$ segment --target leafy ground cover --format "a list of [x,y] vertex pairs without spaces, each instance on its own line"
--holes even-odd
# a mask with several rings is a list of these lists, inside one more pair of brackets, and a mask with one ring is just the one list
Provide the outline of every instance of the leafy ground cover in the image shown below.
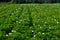
[[60,4],[8,4],[10,5],[6,4],[0,4],[0,40],[60,40]]

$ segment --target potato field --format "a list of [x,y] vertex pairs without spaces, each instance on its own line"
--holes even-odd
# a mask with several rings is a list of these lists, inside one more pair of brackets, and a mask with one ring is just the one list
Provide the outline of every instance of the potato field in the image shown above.
[[0,4],[0,40],[60,40],[60,4]]

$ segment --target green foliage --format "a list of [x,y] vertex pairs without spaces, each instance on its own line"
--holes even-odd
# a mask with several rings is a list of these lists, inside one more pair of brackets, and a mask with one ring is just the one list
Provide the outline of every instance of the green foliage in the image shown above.
[[0,40],[60,40],[60,10],[59,12],[60,8],[60,4],[36,4],[38,5],[34,4],[8,4],[10,5],[6,4],[0,4]]

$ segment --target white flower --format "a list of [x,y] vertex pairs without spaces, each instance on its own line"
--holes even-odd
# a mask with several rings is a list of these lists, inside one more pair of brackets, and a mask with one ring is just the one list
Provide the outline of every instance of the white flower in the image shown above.
[[40,33],[42,32],[37,32]]
[[9,33],[10,36],[12,33]]
[[46,33],[41,33],[44,35]]
[[33,29],[32,32],[34,32]]
[[17,20],[16,22],[18,22]]
[[8,36],[8,34],[5,35]]
[[57,25],[59,23],[57,20]]
[[17,32],[14,30],[12,30],[12,32]]
[[35,23],[32,24],[35,26]]
[[31,26],[30,28],[32,28]]
[[54,21],[57,21],[55,18]]
[[46,21],[45,23],[47,23]]
[[51,27],[48,28],[51,29]]
[[24,20],[19,20],[22,21]]
[[36,35],[33,36],[36,37]]
[[21,23],[20,21],[19,23]]
[[41,26],[40,28],[42,28]]

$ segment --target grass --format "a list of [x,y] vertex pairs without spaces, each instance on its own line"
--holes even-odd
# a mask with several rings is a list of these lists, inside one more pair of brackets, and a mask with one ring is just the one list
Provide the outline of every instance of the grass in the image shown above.
[[0,4],[0,40],[60,40],[60,4]]

